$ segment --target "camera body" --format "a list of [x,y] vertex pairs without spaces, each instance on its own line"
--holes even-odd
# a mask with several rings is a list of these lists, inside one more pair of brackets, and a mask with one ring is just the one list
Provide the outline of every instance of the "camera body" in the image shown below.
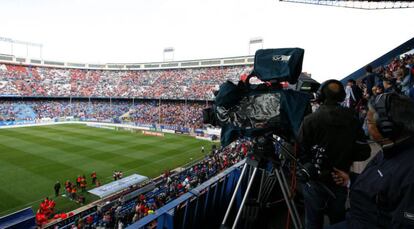
[[[310,98],[309,94],[289,89],[284,89],[281,85],[282,82],[296,83],[301,73],[304,50],[299,48],[286,48],[282,49],[272,49],[258,50],[255,55],[254,69],[245,81],[239,81],[237,85],[229,81],[222,84],[216,95],[213,107],[203,110],[203,120],[205,124],[209,124],[221,127],[221,145],[225,146],[240,137],[247,137],[254,138],[270,132],[279,136],[290,142],[295,140],[301,123],[303,118],[310,110]],[[255,85],[251,85],[248,80],[254,76],[265,82],[263,84]]]

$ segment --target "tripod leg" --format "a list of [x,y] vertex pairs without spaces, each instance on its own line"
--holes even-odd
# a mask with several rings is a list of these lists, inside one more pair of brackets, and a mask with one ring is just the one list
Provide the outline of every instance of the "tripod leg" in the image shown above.
[[231,199],[227,209],[226,213],[222,222],[223,227],[224,226],[226,222],[230,212],[232,206],[234,201],[237,194],[237,192],[239,188],[247,167],[247,163],[244,164],[244,165],[241,173],[236,186]]
[[259,192],[257,200],[258,204],[260,202],[262,193],[262,189],[264,185],[265,173],[266,172],[262,172],[261,177]]
[[290,199],[290,193],[284,174],[281,170],[282,169],[277,169],[275,172],[283,195],[287,205],[289,212],[292,217],[292,221],[294,225],[295,228],[298,229],[303,228],[302,224],[299,217],[294,201]]
[[251,187],[254,180],[255,174],[256,176],[257,167],[255,167],[251,176],[245,193],[241,203],[233,225],[232,229],[235,229],[237,225],[239,219],[245,202],[247,198]]
[[[294,215],[293,213],[292,218],[295,217],[298,224],[299,228],[303,228],[300,217],[293,199],[290,198],[289,200],[290,200]],[[288,183],[287,182],[286,177],[282,169],[280,169],[280,172],[282,180],[289,196],[291,196],[291,195]]]

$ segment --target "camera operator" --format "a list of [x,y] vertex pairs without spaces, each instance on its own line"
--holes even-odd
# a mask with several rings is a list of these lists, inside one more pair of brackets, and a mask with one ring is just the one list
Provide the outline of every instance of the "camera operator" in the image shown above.
[[414,158],[414,103],[408,98],[392,93],[390,94],[382,94],[370,101],[367,117],[368,131],[372,139],[382,147],[382,151],[375,156],[360,175],[352,174],[353,181],[349,182],[349,173],[338,170],[332,174],[334,179],[338,185],[345,186],[351,185],[350,198],[350,203],[351,207],[346,221],[328,228],[354,228],[358,229],[367,228],[414,228],[414,168],[413,164]]
[[[305,117],[300,130],[299,139],[300,152],[299,157],[311,175],[308,182],[302,184],[305,208],[305,225],[307,229],[319,229],[323,227],[324,214],[328,215],[331,224],[343,221],[345,218],[345,204],[347,197],[347,188],[336,185],[330,174],[334,167],[344,171],[349,172],[350,167],[353,162],[366,160],[370,154],[370,148],[368,144],[360,144],[365,141],[365,137],[356,113],[352,109],[343,107],[339,104],[345,100],[345,91],[343,85],[338,80],[329,80],[322,84],[319,90],[319,99],[322,104],[317,111]],[[323,148],[323,156],[315,160],[315,146]],[[315,161],[322,158],[324,162],[316,161],[320,164],[314,167]],[[316,167],[320,169],[318,172],[311,172]]]

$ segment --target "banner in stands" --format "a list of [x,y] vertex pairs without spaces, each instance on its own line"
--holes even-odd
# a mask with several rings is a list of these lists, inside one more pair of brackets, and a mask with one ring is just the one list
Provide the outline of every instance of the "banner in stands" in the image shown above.
[[164,133],[155,132],[149,131],[142,131],[143,136],[144,135],[151,136],[164,137]]
[[220,136],[221,130],[220,128],[207,128],[207,134],[211,135],[215,135]]
[[4,126],[17,125],[32,124],[35,124],[35,121],[33,120],[19,120],[17,121],[0,121],[0,126]]
[[175,131],[173,130],[165,129],[160,130],[165,133],[175,133]]
[[175,131],[175,133],[184,134],[189,134],[190,132],[188,128],[183,128],[185,127],[180,128],[182,127],[177,127]]
[[148,180],[148,177],[136,174],[134,174],[127,177],[121,179],[88,191],[88,192],[98,196],[101,198],[108,196],[122,190],[134,185],[141,183],[144,181]]

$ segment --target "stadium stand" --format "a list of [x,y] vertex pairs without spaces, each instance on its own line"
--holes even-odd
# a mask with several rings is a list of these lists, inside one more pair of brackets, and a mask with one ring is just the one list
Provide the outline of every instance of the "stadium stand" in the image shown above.
[[[362,115],[365,113],[367,101],[372,97],[384,93],[395,92],[409,97],[414,100],[414,55],[411,51],[409,52],[395,57],[390,61],[383,65],[380,65],[374,68],[370,65],[365,66],[366,71],[365,75],[358,71],[361,75],[356,78],[355,85],[352,85],[353,77],[348,77],[346,78],[348,82],[347,89],[347,101],[345,101],[345,106],[350,106],[350,104],[354,104],[353,108],[356,108]],[[350,102],[351,99],[356,101]]]
[[71,69],[27,66],[7,64],[0,64],[0,94],[4,96],[38,96],[61,97],[93,97],[138,98],[159,99],[157,98],[170,99],[211,100],[213,95],[212,93],[215,88],[226,80],[238,81],[240,74],[252,67],[248,66],[233,66],[200,68],[133,71]]
[[[0,121],[29,120],[33,121],[45,118],[54,119],[71,115],[81,120],[90,120],[106,122],[114,122],[119,121],[143,124],[157,124],[195,128],[201,128],[201,110],[208,104],[204,100],[211,100],[213,89],[226,80],[237,81],[241,73],[248,71],[251,66],[209,67],[185,69],[149,70],[132,71],[128,70],[100,70],[72,69],[6,64],[0,64],[0,94],[4,97],[0,103]],[[225,149],[214,153],[195,165],[189,167],[180,173],[166,174],[143,187],[135,187],[112,197],[102,205],[97,204],[63,220],[56,220],[46,226],[50,228],[69,228],[75,225],[79,228],[112,228],[121,224],[125,226],[131,224],[140,227],[153,227],[165,220],[170,209],[177,209],[176,217],[186,215],[178,209],[188,209],[180,205],[187,200],[200,198],[192,193],[200,184],[241,160],[244,156],[240,147],[244,144],[240,144],[231,150]],[[348,94],[360,89],[362,96],[354,104],[363,120],[366,109],[366,101],[373,95],[391,90],[409,96],[414,100],[414,54],[405,51],[396,53],[389,59],[381,57],[381,62],[374,62],[374,90],[369,94],[369,75],[359,71],[342,80],[356,79],[356,87],[349,86]],[[162,216],[154,211],[162,208]],[[228,190],[232,190],[234,186],[229,185]],[[18,100],[14,97],[24,97]]]
[[54,120],[63,117],[72,117],[79,120],[84,121],[115,122],[127,122],[137,124],[160,124],[170,126],[176,126],[192,128],[202,128],[201,111],[206,106],[206,102],[187,101],[177,101],[145,100],[134,102],[126,100],[116,100],[112,102],[103,100],[77,100],[73,101],[65,100],[35,99],[30,100],[22,100],[18,101],[12,100],[2,100],[0,103],[0,122],[11,121],[34,121],[44,119],[49,119]]

